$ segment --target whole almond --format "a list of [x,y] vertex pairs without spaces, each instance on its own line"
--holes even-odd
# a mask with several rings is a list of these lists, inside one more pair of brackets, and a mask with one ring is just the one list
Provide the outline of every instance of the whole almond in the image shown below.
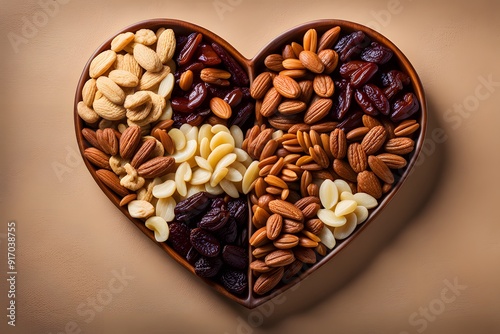
[[141,139],[141,128],[138,126],[130,126],[123,132],[120,138],[119,143],[119,148],[120,156],[124,159],[128,159],[132,158],[136,151],[140,143]]
[[273,115],[277,110],[282,98],[281,94],[275,89],[277,88],[271,87],[267,92],[264,97],[260,111],[260,114],[265,117],[269,117]]
[[265,262],[268,266],[273,267],[282,267],[287,265],[293,262],[295,259],[293,252],[289,249],[278,249],[274,251],[265,256]]
[[82,101],[80,101],[77,105],[77,111],[79,116],[86,122],[90,124],[95,123],[99,120],[100,120],[100,116],[92,109],[93,108],[88,106]]
[[263,72],[257,76],[252,83],[250,87],[250,91],[251,97],[257,100],[258,99],[262,99],[265,95],[268,90],[272,87],[272,83],[273,81],[271,76],[269,72]]
[[142,75],[139,82],[138,89],[143,90],[148,90],[160,83],[171,71],[170,67],[168,66],[161,66],[163,67],[159,70],[155,72],[147,71]]
[[267,230],[266,226],[263,226],[253,233],[249,241],[250,245],[257,247],[263,246],[265,244],[269,242],[269,240],[267,237]]
[[311,80],[303,80],[298,82],[301,90],[301,93],[298,99],[303,102],[308,104],[311,99],[314,92],[313,85],[313,81]]
[[231,77],[231,73],[227,71],[221,69],[211,68],[203,68],[200,73],[200,77],[203,81],[207,83],[212,84],[223,86],[227,86],[231,83],[227,80]]
[[270,240],[275,240],[280,234],[282,229],[283,221],[281,215],[277,214],[272,214],[268,219],[266,224],[266,228],[267,238]]
[[324,70],[324,66],[321,60],[317,54],[311,51],[303,51],[299,54],[299,58],[303,65],[309,70],[314,73],[318,74],[323,72]]
[[283,277],[284,272],[284,268],[280,267],[268,272],[266,272],[260,275],[255,282],[253,289],[254,292],[259,295],[263,295],[270,291],[275,287],[276,287]]
[[88,128],[83,128],[81,131],[81,132],[83,136],[88,142],[91,146],[96,148],[100,150],[102,150],[97,140],[96,132]]
[[158,72],[162,70],[163,66],[162,62],[158,55],[155,51],[148,47],[142,44],[138,43],[134,45],[133,51],[133,55],[138,64],[142,67],[147,71],[152,72]]
[[384,147],[384,150],[388,153],[403,155],[407,154],[413,151],[415,142],[411,139],[406,137],[396,137],[398,138],[393,138],[388,140]]
[[230,118],[232,114],[232,110],[230,105],[224,100],[218,97],[213,97],[210,101],[210,108],[215,115],[223,119],[228,119]]
[[324,224],[320,219],[314,218],[316,219],[310,219],[306,221],[305,225],[305,229],[310,232],[316,235],[317,235],[320,233],[324,226]]
[[156,146],[156,141],[153,139],[146,139],[142,144],[135,154],[131,162],[131,166],[137,169],[138,167],[148,160],[149,156]]
[[115,104],[107,98],[103,96],[97,100],[94,101],[93,106],[94,111],[101,117],[107,120],[113,121],[120,120],[126,116],[126,109],[120,105]]
[[304,220],[304,217],[301,210],[291,203],[281,200],[274,200],[270,202],[269,203],[269,208],[273,213],[280,214],[283,218],[287,218],[295,220],[301,222]]
[[96,171],[96,173],[97,177],[108,187],[114,192],[119,195],[123,197],[129,194],[129,190],[120,184],[120,180],[117,175],[113,173],[113,172],[106,169],[100,169]]
[[273,241],[273,244],[276,248],[281,249],[289,249],[294,247],[298,245],[299,239],[298,237],[292,234],[281,234],[280,236]]
[[281,179],[278,177],[274,175],[269,175],[264,178],[264,179],[267,184],[271,186],[277,187],[283,189],[288,189],[288,185]]
[[287,100],[283,102],[278,106],[278,111],[282,114],[287,115],[291,115],[300,113],[306,110],[307,109],[307,105],[306,103],[299,100]]
[[274,269],[268,266],[264,261],[260,260],[255,260],[249,264],[251,265],[249,266],[252,271],[256,273],[265,273],[274,270]]
[[346,134],[346,139],[350,141],[359,141],[363,139],[366,134],[370,131],[370,128],[366,127],[359,127],[354,129],[353,129]]
[[270,213],[264,209],[260,207],[257,207],[255,211],[253,213],[252,222],[255,227],[260,228],[264,226],[266,226],[266,224],[270,216]]
[[322,35],[319,40],[318,45],[318,52],[319,52],[326,49],[331,49],[337,41],[339,37],[340,36],[341,28],[337,26],[328,30],[324,33]]
[[129,71],[121,70],[114,70],[109,73],[108,77],[114,82],[118,85],[122,87],[136,87],[139,83],[139,78],[130,72]]
[[311,125],[310,130],[316,131],[317,132],[321,134],[321,136],[324,134],[328,136],[331,132],[335,130],[338,124],[339,123],[334,121],[331,121],[327,122],[323,122],[316,124]]
[[306,112],[304,116],[304,122],[307,124],[313,124],[318,122],[327,116],[333,104],[332,100],[327,98],[320,98],[313,102],[310,106]]
[[104,152],[110,155],[116,155],[118,152],[119,144],[114,131],[110,128],[106,128],[103,130],[98,129],[96,132],[96,137],[99,144],[103,151]]
[[309,205],[313,203],[320,204],[320,199],[316,197],[312,196],[308,196],[302,198],[298,201],[293,204],[302,211]]
[[157,40],[156,52],[160,60],[164,64],[172,58],[175,52],[176,46],[176,40],[174,31],[171,29],[165,29],[160,35]]
[[330,137],[330,147],[331,153],[335,159],[342,159],[346,156],[347,152],[347,142],[345,133],[342,129],[336,128],[335,130],[331,132]]
[[83,154],[91,163],[97,167],[104,169],[110,169],[109,160],[110,156],[106,154],[100,150],[94,147],[91,147],[84,150],[84,154]]
[[279,75],[273,78],[273,84],[274,87],[283,97],[291,99],[295,99],[300,96],[301,90],[299,84],[292,78],[288,76],[283,75]]
[[167,130],[157,129],[153,135],[161,142],[167,154],[172,155],[175,151],[175,146],[170,136],[166,131]]
[[333,163],[333,168],[336,174],[337,174],[342,178],[348,181],[355,182],[356,182],[357,178],[357,173],[355,172],[347,161],[340,159],[335,159]]
[[315,162],[323,168],[327,168],[330,164],[329,158],[323,148],[319,145],[314,145],[314,147],[310,147],[309,149],[309,153]]
[[369,128],[370,129],[374,127],[382,125],[378,120],[371,116],[366,114],[362,116],[362,122],[364,126]]
[[304,264],[300,261],[296,259],[294,262],[289,265],[288,264],[285,268],[285,272],[283,278],[284,282],[288,282],[296,275],[301,271]]
[[289,219],[285,219],[283,220],[282,233],[285,233],[294,234],[298,233],[303,230],[304,226],[303,224],[297,221]]
[[369,171],[364,171],[359,173],[357,177],[357,191],[366,193],[372,196],[378,200],[382,195],[382,187],[378,178],[373,172]]
[[283,63],[283,67],[288,70],[301,70],[305,69],[304,65],[302,63],[299,59],[291,58],[287,59],[284,59],[282,65]]
[[[270,253],[276,250],[276,247],[271,243],[268,243],[256,248],[252,251],[252,255],[256,258],[258,259],[263,258],[269,254]],[[266,239],[265,239],[267,243],[270,240]]]
[[118,59],[122,59],[120,66],[117,66],[116,69],[126,70],[134,75],[138,78],[140,79],[142,75],[143,71],[143,69],[135,59],[133,55],[128,53],[123,56],[123,58],[119,57],[120,55],[117,56],[117,61],[118,63]]
[[93,101],[94,101],[97,90],[96,80],[92,78],[88,79],[90,80],[87,80],[82,89],[82,99],[86,106],[88,107],[92,107]]
[[118,52],[122,51],[124,47],[134,40],[135,36],[134,33],[130,32],[126,32],[118,35],[112,40],[111,45],[111,50]]
[[[315,241],[305,236],[300,236],[299,239],[299,246],[309,248],[314,248],[318,246],[319,242],[320,241]],[[320,239],[317,237],[316,237],[316,238]]]
[[313,81],[313,89],[316,94],[321,97],[326,98],[330,97],[334,94],[335,86],[334,88],[334,83],[332,79],[329,75],[316,75]]
[[317,32],[315,29],[310,29],[304,34],[303,41],[303,46],[304,50],[314,52],[316,52],[318,43],[318,39]]
[[367,161],[367,156],[361,144],[357,143],[353,143],[349,145],[348,150],[347,159],[348,157],[349,164],[356,173],[359,173],[365,170],[366,170],[368,162]]
[[172,172],[175,167],[175,159],[170,156],[165,157],[156,157],[140,165],[137,169],[139,175],[145,178],[151,178],[160,177],[165,175],[170,172]]
[[416,120],[406,120],[402,122],[394,129],[394,134],[398,137],[409,136],[419,129],[420,125],[418,124]]
[[[387,132],[383,126],[375,126],[369,130],[369,131],[364,137],[361,143],[361,145],[366,154],[369,155],[375,154],[384,144],[386,140],[387,136]],[[389,152],[392,153],[394,152]]]
[[116,59],[117,55],[115,51],[111,50],[106,50],[97,55],[91,62],[89,69],[89,73],[90,77],[95,79],[102,75],[112,66]]
[[282,63],[284,59],[281,54],[270,54],[265,58],[264,63],[266,67],[270,70],[277,72],[284,70]]
[[316,203],[311,203],[302,210],[305,219],[310,219],[316,216],[318,211],[321,207],[320,204]]
[[393,174],[387,165],[379,158],[375,156],[372,155],[368,157],[368,163],[370,167],[371,170],[384,182],[388,184],[390,184],[394,183],[394,176]]
[[277,147],[278,149],[279,144],[276,140],[272,139],[268,141],[264,147],[259,158],[259,162],[260,160],[261,162],[267,158],[273,156],[276,151]]
[[321,50],[318,54],[318,56],[323,64],[325,68],[323,72],[325,74],[330,74],[337,68],[339,59],[338,55],[335,51],[330,49],[325,49],[327,50]]
[[190,90],[193,83],[194,76],[192,71],[191,70],[187,70],[183,72],[182,73],[179,79],[179,86],[183,91],[187,91]]
[[398,155],[389,153],[384,153],[377,155],[377,159],[378,158],[384,162],[390,169],[397,169],[404,168],[407,164],[407,163],[406,159]]
[[313,264],[316,263],[316,255],[313,249],[309,248],[301,247],[297,247],[293,249],[293,251],[295,258],[303,263],[309,264]]

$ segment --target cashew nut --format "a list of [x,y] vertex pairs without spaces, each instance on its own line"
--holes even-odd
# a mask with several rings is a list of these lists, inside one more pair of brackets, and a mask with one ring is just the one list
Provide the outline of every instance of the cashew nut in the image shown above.
[[127,175],[122,178],[121,177],[120,183],[121,185],[130,190],[135,191],[139,189],[144,185],[145,181],[146,180],[142,177],[138,176],[136,169],[132,167],[128,162],[124,167],[125,171],[126,171]]

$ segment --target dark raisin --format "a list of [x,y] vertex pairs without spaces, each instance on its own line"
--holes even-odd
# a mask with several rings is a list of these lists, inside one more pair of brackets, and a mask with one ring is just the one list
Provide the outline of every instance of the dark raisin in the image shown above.
[[190,231],[188,227],[184,224],[178,222],[174,222],[169,224],[169,233],[168,244],[180,255],[184,257],[188,254],[190,247],[191,249],[190,236]]
[[189,221],[196,217],[201,213],[204,212],[211,202],[209,197],[206,192],[199,192],[178,203],[175,207],[174,211],[176,220],[180,221],[185,222]]
[[216,231],[220,229],[225,226],[228,221],[229,217],[229,211],[225,210],[225,205],[218,207],[212,207],[201,219],[198,226],[204,229],[211,231]]
[[336,100],[334,98],[334,103],[332,109],[334,119],[338,120],[342,120],[346,115],[350,107],[353,94],[353,88],[351,84],[347,80],[343,79],[343,80],[335,82],[336,89],[339,93]]
[[372,42],[371,45],[363,50],[360,57],[362,60],[376,63],[380,65],[387,63],[393,56],[393,52],[389,49],[375,42]]
[[196,228],[191,231],[190,238],[191,244],[202,256],[209,257],[215,257],[219,255],[220,249],[220,243],[214,235],[207,231],[201,228]]
[[222,47],[215,42],[211,44],[213,49],[221,59],[227,70],[229,72],[232,74],[231,79],[237,86],[245,86],[249,85],[249,79],[247,74],[239,63]]
[[406,93],[402,99],[396,101],[393,105],[393,111],[390,117],[393,122],[399,122],[406,119],[410,117],[414,114],[419,110],[419,103],[417,97],[412,93]]
[[206,278],[211,278],[216,276],[219,272],[223,265],[222,261],[219,257],[209,258],[205,257],[201,257],[196,261],[195,266],[195,272],[198,276]]
[[205,84],[200,82],[201,83],[196,84],[190,93],[188,97],[189,103],[188,101],[187,107],[192,110],[193,110],[200,106],[205,100],[207,96],[207,90]]
[[178,58],[177,59],[178,64],[182,66],[185,65],[190,62],[194,55],[198,46],[202,40],[203,36],[201,33],[198,33],[194,32],[188,36],[188,38],[182,49],[179,54]]
[[248,223],[247,222],[248,212],[248,207],[246,198],[237,198],[239,199],[234,199],[228,202],[227,206],[231,216],[235,219],[238,225],[241,226]]
[[191,247],[188,252],[186,256],[186,260],[187,259],[189,263],[193,264],[197,261],[200,256],[200,255],[196,250],[194,247]]
[[407,85],[411,82],[409,76],[402,72],[397,70],[393,70],[387,73],[382,74],[381,78],[384,89],[383,88],[384,93],[389,100],[402,90]]
[[232,245],[226,245],[223,249],[222,254],[222,258],[224,262],[231,267],[242,270],[246,269],[248,265],[248,256],[247,252],[245,248]]
[[223,271],[221,276],[221,280],[224,286],[228,291],[233,293],[239,295],[243,294],[248,288],[248,280],[245,272],[235,270],[227,269]]
[[341,38],[337,43],[333,49],[339,54],[340,61],[347,61],[357,56],[363,49],[368,43],[368,40],[363,32],[357,31],[352,33]]
[[358,111],[354,112],[350,115],[343,121],[337,125],[337,127],[343,130],[347,133],[348,132],[363,125],[362,121],[362,117],[364,113],[361,111]]
[[215,232],[216,235],[222,244],[230,244],[235,242],[237,238],[238,233],[238,229],[237,224],[234,219],[231,216],[225,226]]

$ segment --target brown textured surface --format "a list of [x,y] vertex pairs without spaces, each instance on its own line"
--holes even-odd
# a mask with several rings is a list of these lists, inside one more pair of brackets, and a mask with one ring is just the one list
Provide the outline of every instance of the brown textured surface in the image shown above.
[[[297,333],[305,331],[351,333],[444,333],[495,332],[500,329],[498,288],[500,245],[496,203],[499,180],[491,177],[500,162],[500,156],[494,149],[499,141],[497,130],[500,86],[477,89],[484,77],[500,83],[500,71],[496,65],[500,49],[499,24],[496,18],[499,6],[494,0],[469,3],[400,0],[400,6],[392,7],[393,1],[316,1],[311,7],[287,1],[106,1],[72,1],[64,5],[15,53],[7,38],[9,32],[21,34],[24,17],[30,19],[41,10],[37,1],[8,2],[2,3],[0,86],[3,107],[0,113],[0,166],[2,191],[0,197],[0,252],[6,253],[5,233],[9,219],[17,221],[17,327],[6,327],[5,306],[1,314],[0,330],[9,333],[57,333],[61,332],[108,333],[172,332],[177,333]],[[217,33],[250,59],[269,41],[293,26],[320,18],[340,18],[374,26],[400,48],[415,66],[426,89],[429,111],[428,143],[424,146],[423,157],[408,181],[383,213],[340,255],[297,286],[272,302],[253,310],[248,310],[218,295],[181,267],[132,225],[107,199],[94,182],[79,155],[73,128],[73,95],[80,73],[88,58],[107,36],[134,22],[162,16],[190,21]],[[443,290],[455,280],[468,287],[449,304],[440,303],[441,296],[452,298],[454,294]],[[133,277],[121,292],[112,272],[122,270]],[[214,10],[214,3],[232,3],[221,16]],[[0,304],[7,305],[5,280],[0,285]],[[102,307],[95,310],[85,304],[95,299]],[[455,105],[465,104],[462,114],[452,111]],[[64,167],[66,173],[58,175],[54,169]],[[430,307],[428,319],[422,314]],[[477,93],[481,100],[470,98]]]

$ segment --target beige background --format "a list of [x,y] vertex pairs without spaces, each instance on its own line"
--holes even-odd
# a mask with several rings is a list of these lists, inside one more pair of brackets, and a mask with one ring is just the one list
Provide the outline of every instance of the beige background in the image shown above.
[[[61,0],[56,13],[15,51],[7,37],[10,32],[21,35],[24,22],[41,13],[38,0],[1,1],[0,28],[0,97],[0,248],[1,252],[0,327],[2,333],[299,333],[491,333],[500,331],[500,265],[500,229],[498,214],[499,121],[500,86],[481,87],[480,77],[500,83],[500,39],[499,2],[491,0],[462,2],[426,0],[306,1],[208,0],[133,1]],[[427,91],[430,119],[427,142],[418,167],[385,212],[337,258],[282,297],[251,312],[217,295],[167,256],[109,203],[89,174],[78,154],[73,125],[73,95],[80,74],[89,56],[109,35],[136,21],[157,17],[177,18],[199,24],[224,37],[249,58],[276,35],[300,23],[322,18],[341,18],[373,26],[398,45],[416,67]],[[17,224],[17,327],[6,327],[6,301],[5,268],[7,223],[13,219]],[[123,271],[132,278],[120,289],[112,271]],[[84,303],[102,297],[102,308],[92,314]],[[462,286],[458,295],[446,290],[447,284],[455,282]],[[213,3],[226,3],[228,11],[218,13]],[[461,116],[452,109],[465,103],[467,108]],[[430,307],[427,320],[422,314]],[[482,93],[481,101],[473,96]]]

